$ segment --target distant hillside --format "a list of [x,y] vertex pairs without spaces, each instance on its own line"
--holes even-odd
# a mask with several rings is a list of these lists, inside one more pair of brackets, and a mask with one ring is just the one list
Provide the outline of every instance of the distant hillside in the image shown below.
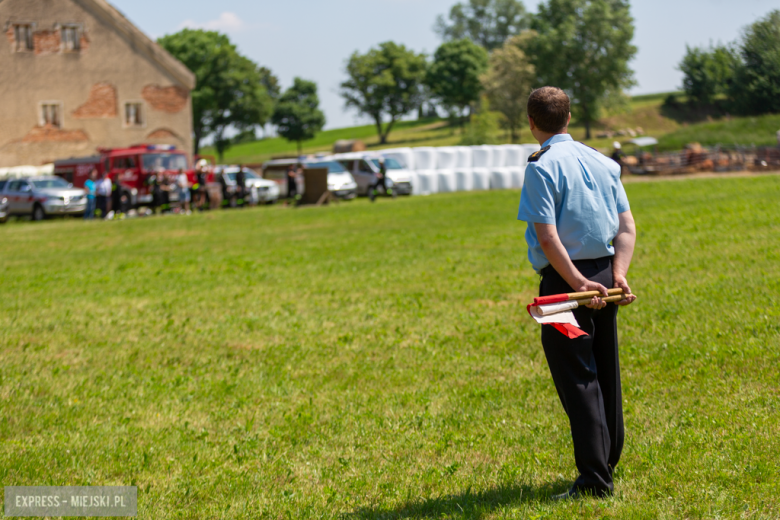
[[[702,113],[693,114],[678,107],[664,105],[664,101],[673,93],[681,104],[686,100],[679,92],[634,96],[626,106],[605,115],[592,130],[593,138],[586,143],[605,152],[611,150],[613,141],[628,142],[636,132],[659,139],[659,150],[680,150],[689,142],[697,142],[703,145],[777,145],[776,133],[780,128],[780,114],[749,118],[725,118],[713,120]],[[461,128],[441,118],[397,122],[386,145],[379,145],[374,125],[367,125],[323,131],[314,139],[304,143],[304,153],[330,152],[335,141],[342,139],[361,139],[370,150],[410,146],[455,146],[461,141]],[[281,138],[269,138],[233,146],[225,154],[224,163],[261,163],[275,156],[296,155],[296,145]],[[585,133],[583,126],[575,121],[569,131],[576,140],[584,141]],[[534,142],[529,130],[524,129],[520,136],[521,143]],[[495,137],[498,142],[509,142],[509,134],[503,131]],[[214,148],[204,148],[203,154],[215,154]]]
[[689,125],[664,135],[659,140],[658,150],[678,150],[682,148],[688,143],[697,142],[705,146],[721,145],[726,146],[736,145],[743,146],[773,146],[778,144],[777,133],[780,129],[780,114],[771,114],[755,117],[728,118],[720,120]]

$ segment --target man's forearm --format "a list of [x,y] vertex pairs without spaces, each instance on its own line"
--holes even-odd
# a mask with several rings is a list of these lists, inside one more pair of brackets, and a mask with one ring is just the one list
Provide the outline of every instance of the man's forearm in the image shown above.
[[613,240],[613,245],[615,252],[613,260],[613,276],[625,278],[627,275],[634,251],[636,240],[636,229],[634,221],[630,211],[619,214],[619,229],[617,234]]

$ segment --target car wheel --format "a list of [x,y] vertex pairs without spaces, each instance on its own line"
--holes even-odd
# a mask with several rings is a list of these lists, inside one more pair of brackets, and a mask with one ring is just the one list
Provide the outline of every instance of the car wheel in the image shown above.
[[7,222],[8,218],[9,217],[2,217],[4,218],[0,218],[0,224],[5,224]]
[[40,204],[36,204],[33,209],[32,216],[32,220],[35,221],[40,221],[44,220],[46,216],[42,206]]

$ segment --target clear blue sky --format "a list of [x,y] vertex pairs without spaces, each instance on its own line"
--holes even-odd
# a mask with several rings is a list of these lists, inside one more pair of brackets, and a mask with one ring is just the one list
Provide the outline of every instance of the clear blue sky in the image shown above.
[[[241,52],[260,64],[269,67],[280,79],[284,87],[289,86],[295,76],[313,80],[319,84],[321,105],[326,115],[328,128],[349,126],[364,121],[344,109],[337,89],[344,77],[344,64],[349,55],[356,50],[363,52],[381,41],[394,40],[416,50],[431,54],[441,42],[432,29],[437,15],[448,12],[455,0],[298,0],[272,1],[222,0],[218,2],[201,0],[109,0],[152,38],[177,31],[184,26],[208,28],[227,32]],[[635,43],[640,50],[632,64],[639,85],[631,93],[638,94],[674,90],[681,85],[681,76],[676,67],[684,53],[686,44],[695,46],[735,40],[743,27],[773,9],[780,9],[780,0],[632,0],[632,11],[636,25]],[[526,8],[535,12],[539,0],[526,0]]]

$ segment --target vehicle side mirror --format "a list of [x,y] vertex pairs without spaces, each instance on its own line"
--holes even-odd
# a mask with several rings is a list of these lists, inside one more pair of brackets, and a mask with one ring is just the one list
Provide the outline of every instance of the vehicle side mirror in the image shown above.
[[28,185],[24,185],[21,187],[21,191],[24,192],[31,191],[31,187]]
[[72,183],[68,183],[68,188],[73,188],[73,184]]

